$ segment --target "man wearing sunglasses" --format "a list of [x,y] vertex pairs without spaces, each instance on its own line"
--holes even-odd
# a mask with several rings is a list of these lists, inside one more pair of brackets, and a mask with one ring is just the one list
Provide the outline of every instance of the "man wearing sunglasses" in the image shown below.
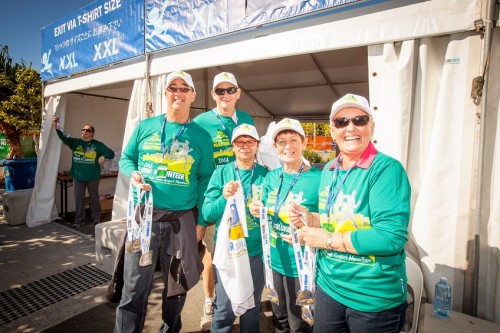
[[[236,104],[241,94],[238,84],[234,75],[228,72],[224,72],[217,74],[214,78],[213,87],[211,94],[216,104],[215,108],[197,116],[194,120],[208,132],[212,139],[214,150],[213,158],[217,169],[235,160],[235,156],[232,149],[231,140],[233,129],[242,124],[254,124],[253,118],[247,113],[241,110],[236,110]],[[205,295],[204,314],[201,320],[200,326],[203,331],[210,330],[213,312],[215,292],[215,288],[214,275],[212,269],[211,255],[214,250],[214,226],[212,222],[206,229],[205,234],[204,241],[207,246],[207,251],[203,261],[204,265],[203,282]]]
[[113,159],[115,155],[113,151],[100,141],[93,139],[95,130],[93,126],[86,124],[81,130],[81,138],[76,138],[65,135],[59,128],[59,117],[53,117],[53,125],[59,138],[72,150],[72,161],[70,173],[73,179],[73,183],[75,206],[75,219],[73,225],[74,228],[78,228],[85,223],[85,191],[87,190],[91,199],[91,213],[94,225],[100,222],[101,210],[98,191],[101,172],[100,166],[104,163],[105,159]]
[[[151,292],[156,263],[160,261],[163,274],[164,290],[162,297],[162,316],[163,322],[160,332],[179,332],[182,325],[180,315],[186,299],[186,291],[191,288],[198,282],[202,270],[198,252],[197,226],[202,216],[196,216],[196,206],[201,210],[204,199],[204,193],[214,169],[213,160],[213,150],[210,138],[204,129],[190,120],[190,107],[196,96],[196,91],[191,76],[183,71],[174,71],[166,77],[165,96],[167,105],[166,114],[142,120],[132,134],[119,162],[120,171],[130,178],[131,187],[137,192],[137,185],[142,191],[143,198],[149,198],[153,195],[151,216],[143,219],[144,225],[151,225],[150,229],[141,229],[144,234],[151,229],[150,237],[140,235],[140,245],[149,241],[148,250],[134,251],[133,243],[125,247],[124,262],[124,283],[121,300],[116,312],[115,333],[139,332],[143,329],[148,297]],[[137,196],[129,200],[128,208],[139,204]],[[169,277],[171,273],[171,261],[179,269],[172,267],[175,277],[174,283]],[[128,231],[132,238],[135,234],[131,227]]]

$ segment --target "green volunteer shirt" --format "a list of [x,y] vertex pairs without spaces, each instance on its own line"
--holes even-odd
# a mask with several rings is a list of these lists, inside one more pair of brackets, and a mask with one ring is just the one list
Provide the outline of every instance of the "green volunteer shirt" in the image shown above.
[[72,162],[70,171],[70,175],[75,179],[79,181],[91,181],[98,180],[101,176],[101,168],[98,159],[102,156],[108,159],[113,159],[115,155],[114,152],[103,143],[97,140],[93,139],[89,141],[86,141],[80,138],[67,137],[63,132],[56,128],[56,133],[63,143],[67,145],[72,150]]
[[249,124],[254,125],[254,119],[247,113],[237,109],[235,111],[237,122],[234,121],[232,117],[220,115],[218,117],[215,109],[203,113],[194,118],[194,122],[198,123],[204,129],[208,132],[213,143],[213,157],[216,168],[220,167],[235,160],[235,158],[231,143],[231,138],[233,129],[242,124]]
[[[317,283],[328,295],[344,305],[359,311],[378,312],[398,306],[406,300],[407,294],[404,247],[407,240],[407,231],[410,215],[411,188],[405,171],[398,161],[379,152],[371,144],[352,170],[339,170],[335,177],[336,160],[328,163],[322,172],[319,196],[319,208],[321,227],[331,232],[337,231],[341,232],[352,231],[351,241],[359,255],[323,249],[318,251],[317,274]],[[340,190],[328,213],[327,208],[330,189],[337,189],[340,185]]]
[[[161,209],[177,211],[191,209],[197,204],[200,209],[203,204],[204,193],[214,169],[213,160],[213,151],[211,141],[207,133],[197,124],[191,121],[185,124],[165,120],[165,114],[144,120],[137,126],[124,150],[119,162],[120,170],[129,177],[134,171],[139,171],[147,183],[152,186],[154,206]],[[200,213],[198,223],[204,225]]]
[[[282,239],[281,235],[290,233],[289,217],[288,214],[290,204],[294,202],[306,207],[310,212],[318,212],[318,189],[321,173],[317,168],[312,167],[308,170],[301,173],[290,191],[290,186],[293,182],[297,174],[283,172],[283,168],[275,169],[268,173],[264,182],[263,201],[269,212],[269,224],[271,259],[271,268],[283,275],[290,277],[298,277],[298,273],[295,261],[293,246]],[[281,207],[280,206],[278,217],[274,219],[277,194],[281,184],[281,189],[279,192],[279,203],[285,198]]]
[[[251,185],[251,192],[248,199],[246,213],[246,219],[248,231],[248,237],[245,239],[249,256],[258,256],[262,255],[262,246],[259,219],[251,215],[248,208],[253,200],[261,200],[263,189],[263,182],[268,170],[259,164],[255,164],[254,171],[250,170],[238,169],[246,196],[247,196]],[[223,187],[230,181],[239,179],[238,175],[235,168],[235,163],[230,163],[220,168],[216,169],[210,180],[209,184],[205,193],[205,200],[202,211],[204,219],[210,221],[216,221],[215,227],[214,244],[217,239],[217,234],[227,201],[222,194]]]

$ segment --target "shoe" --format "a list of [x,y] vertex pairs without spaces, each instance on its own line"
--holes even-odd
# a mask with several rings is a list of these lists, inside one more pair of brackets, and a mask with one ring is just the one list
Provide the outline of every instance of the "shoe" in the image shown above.
[[74,223],[73,226],[73,228],[77,229],[81,227],[83,224],[79,223]]
[[214,310],[214,304],[212,303],[206,302],[204,305],[204,314],[201,319],[200,327],[203,332],[206,332],[210,331]]
[[100,220],[94,220],[93,222],[93,226],[95,226],[100,223]]

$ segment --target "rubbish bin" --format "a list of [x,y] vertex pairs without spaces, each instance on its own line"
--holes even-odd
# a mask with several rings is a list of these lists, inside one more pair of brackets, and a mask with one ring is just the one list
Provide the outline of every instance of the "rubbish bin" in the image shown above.
[[4,193],[2,197],[3,207],[3,213],[5,219],[9,225],[17,225],[26,223],[27,212],[32,194],[33,189],[26,189],[13,191]]
[[5,186],[6,192],[14,191],[17,190],[33,188],[34,187],[36,170],[37,164],[37,157],[31,158],[8,159],[1,161],[4,166]]

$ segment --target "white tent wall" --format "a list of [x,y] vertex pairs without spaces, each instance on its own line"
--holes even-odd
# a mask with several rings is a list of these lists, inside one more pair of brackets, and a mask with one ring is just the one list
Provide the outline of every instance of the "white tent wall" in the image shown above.
[[486,124],[485,142],[484,177],[482,182],[483,186],[483,203],[481,215],[480,235],[480,262],[478,283],[480,287],[478,293],[478,314],[489,320],[500,323],[500,196],[500,74],[500,29],[496,28],[493,35],[492,50],[490,57],[490,64],[488,80],[488,95],[486,114],[485,118]]
[[470,210],[473,190],[473,177],[476,122],[475,115],[476,107],[469,95],[472,78],[480,74],[479,62],[481,47],[481,37],[475,34],[462,33],[448,36],[427,38],[415,41],[369,47],[370,81],[370,101],[375,110],[377,148],[399,159],[407,169],[413,192],[413,216],[410,228],[418,253],[411,253],[420,258],[425,280],[426,293],[431,300],[434,295],[433,286],[441,276],[446,276],[453,286],[454,309],[461,311],[464,286],[464,273],[467,267],[467,255],[469,221],[472,217]]
[[37,171],[35,177],[35,184],[28,209],[26,223],[29,227],[33,227],[48,223],[57,218],[58,214],[55,208],[55,197],[54,195],[56,186],[57,168],[60,155],[60,146],[61,142],[52,128],[52,119],[55,114],[61,115],[61,121],[64,121],[66,106],[66,100],[65,96],[55,96],[50,98],[46,105],[43,117],[40,134],[39,149],[37,160]]

